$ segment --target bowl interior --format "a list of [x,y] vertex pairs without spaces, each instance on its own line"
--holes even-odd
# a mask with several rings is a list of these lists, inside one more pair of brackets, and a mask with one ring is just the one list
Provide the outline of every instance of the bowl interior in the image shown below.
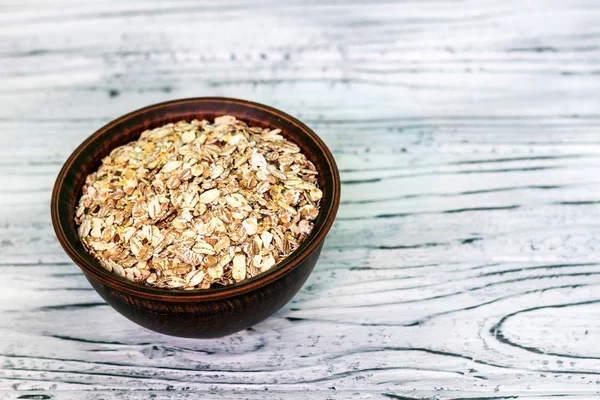
[[[66,162],[59,174],[53,192],[51,206],[53,224],[59,240],[67,253],[84,271],[109,285],[144,293],[166,295],[196,297],[208,296],[235,290],[286,272],[292,268],[314,249],[323,239],[333,223],[339,202],[340,192],[340,184],[339,175],[332,155],[320,138],[310,129],[294,118],[282,112],[260,104],[240,100],[221,98],[198,98],[173,101],[147,107],[128,114],[108,124],[97,131],[76,149]],[[200,119],[213,120],[216,116],[229,114],[254,126],[277,128],[282,129],[282,135],[299,145],[304,153],[315,165],[319,173],[318,181],[323,193],[320,211],[312,232],[296,251],[272,269],[255,277],[226,287],[192,291],[158,289],[129,281],[105,270],[83,247],[79,239],[74,220],[75,208],[81,194],[81,189],[87,175],[97,169],[102,159],[116,147],[136,139],[144,130],[183,120]]]

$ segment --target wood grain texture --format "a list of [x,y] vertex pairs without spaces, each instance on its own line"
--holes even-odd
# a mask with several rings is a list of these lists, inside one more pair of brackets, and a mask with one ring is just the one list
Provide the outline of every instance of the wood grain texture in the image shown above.
[[[35,394],[49,398],[146,398],[149,389],[166,398],[194,398],[191,391],[202,390],[226,398],[299,398],[457,399],[464,398],[597,398],[600,392],[600,107],[600,4],[595,1],[453,1],[365,2],[276,1],[224,2],[98,0],[87,2],[3,1],[0,16],[0,397],[12,399]],[[49,211],[50,189],[63,161],[83,139],[111,119],[150,103],[191,96],[232,96],[262,102],[294,115],[314,129],[333,151],[342,175],[342,205],[315,271],[301,292],[277,315],[247,331],[221,339],[201,341],[164,337],[139,328],[106,306],[59,247],[51,227]]]

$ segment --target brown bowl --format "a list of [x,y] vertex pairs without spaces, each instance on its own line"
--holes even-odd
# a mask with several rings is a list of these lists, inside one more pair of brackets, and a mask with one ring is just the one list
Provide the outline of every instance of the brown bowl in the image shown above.
[[[320,138],[308,127],[296,119],[274,108],[247,101],[224,98],[192,98],[157,104],[132,112],[105,125],[81,144],[66,161],[57,178],[51,198],[52,221],[58,240],[71,259],[81,268],[89,282],[104,300],[124,316],[144,327],[165,334],[184,337],[207,338],[224,336],[247,328],[265,319],[283,307],[301,288],[316,264],[326,235],[333,223],[340,201],[340,178],[333,156]],[[256,126],[280,128],[283,135],[300,146],[319,171],[319,184],[323,192],[320,212],[312,232],[296,251],[269,271],[250,279],[225,287],[194,291],[155,288],[132,282],[105,270],[83,247],[79,239],[74,221],[75,207],[81,194],[81,189],[87,175],[97,169],[102,159],[114,148],[136,139],[144,130],[185,119],[211,119],[227,113]]]

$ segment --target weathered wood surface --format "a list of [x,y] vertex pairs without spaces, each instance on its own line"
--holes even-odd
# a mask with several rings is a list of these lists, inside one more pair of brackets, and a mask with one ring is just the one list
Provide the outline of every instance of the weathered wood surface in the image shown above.
[[[189,391],[208,390],[224,398],[368,399],[541,398],[552,395],[578,399],[597,398],[600,390],[600,7],[597,1],[502,1],[322,2],[318,1],[172,2],[98,0],[93,2],[3,1],[0,13],[0,398],[59,398],[63,399],[146,398],[150,389],[163,398],[197,398]],[[321,135],[336,155],[344,183],[341,209],[315,272],[301,292],[280,313],[248,331],[218,340],[199,341],[164,337],[137,327],[105,305],[62,251],[53,234],[49,214],[50,191],[61,163],[84,138],[107,121],[141,106],[169,99],[207,95],[238,97],[270,104],[303,119]]]

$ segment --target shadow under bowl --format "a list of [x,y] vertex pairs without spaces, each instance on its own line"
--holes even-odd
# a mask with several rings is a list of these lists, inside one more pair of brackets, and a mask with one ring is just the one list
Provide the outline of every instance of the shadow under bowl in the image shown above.
[[[51,211],[52,221],[58,240],[68,255],[81,269],[92,286],[107,303],[130,320],[148,329],[173,336],[200,338],[221,337],[247,328],[265,319],[280,309],[297,293],[312,271],[318,259],[326,235],[332,226],[340,202],[340,178],[333,156],[321,139],[308,127],[296,119],[274,108],[248,101],[224,98],[192,98],[163,103],[146,107],[114,120],[97,131],[81,144],[67,160],[58,175],[51,198]],[[130,281],[106,270],[85,250],[78,236],[74,218],[76,208],[86,176],[98,168],[102,159],[115,148],[138,138],[142,131],[182,120],[201,119],[211,120],[227,113],[254,126],[280,128],[284,137],[300,146],[305,155],[314,163],[319,173],[318,182],[323,192],[320,211],[311,233],[296,251],[269,271],[247,280],[229,286],[193,291],[154,288]]]

